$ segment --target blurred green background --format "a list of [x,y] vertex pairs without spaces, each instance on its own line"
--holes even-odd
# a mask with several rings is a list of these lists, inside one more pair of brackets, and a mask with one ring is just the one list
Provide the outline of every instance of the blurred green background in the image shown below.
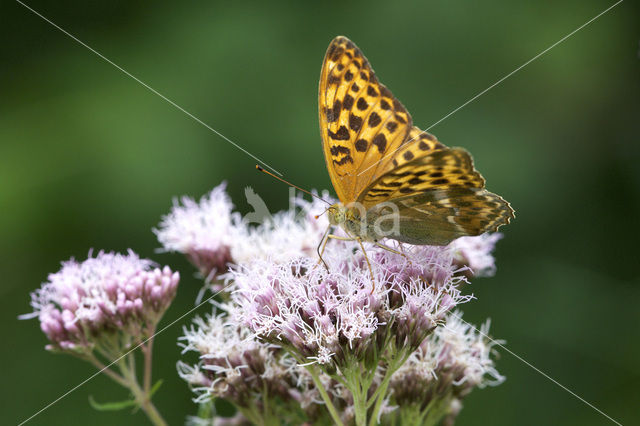
[[[639,251],[640,181],[639,162],[640,106],[639,5],[626,1],[431,130],[446,144],[468,148],[492,190],[510,200],[518,215],[497,247],[498,276],[473,282],[471,289],[479,299],[465,306],[465,318],[477,324],[491,316],[493,335],[508,341],[508,348],[623,424],[640,422],[640,312]],[[181,271],[183,278],[177,299],[164,318],[164,325],[192,308],[200,283],[182,256],[155,253],[159,245],[151,231],[179,194],[198,197],[225,179],[239,211],[249,210],[242,193],[245,186],[253,187],[274,211],[287,207],[287,187],[253,171],[256,162],[14,1],[0,5],[1,22],[0,105],[0,319],[2,384],[0,423],[16,425],[94,373],[92,367],[70,357],[48,354],[36,320],[18,321],[16,316],[30,311],[28,295],[69,257],[84,259],[90,248],[124,251],[128,248]],[[380,78],[407,107],[419,127],[427,127],[612,4],[614,1],[576,0],[559,2],[463,1],[395,2],[127,2],[49,2],[32,0],[27,4],[284,174],[287,179],[306,188],[331,188],[321,149],[317,118],[317,83],[324,51],[333,36],[344,34],[361,46]],[[608,424],[607,419],[503,350],[497,368],[508,377],[504,385],[474,392],[466,401],[459,425],[563,424],[588,425]],[[36,417],[30,424],[146,424],[143,414],[95,412],[87,402],[90,394],[100,401],[123,400],[127,393],[103,376],[92,380]],[[170,424],[182,424],[185,415],[196,412],[186,385],[176,376],[175,365],[180,356],[176,341],[188,317],[157,337],[155,377],[166,380],[155,400]]]

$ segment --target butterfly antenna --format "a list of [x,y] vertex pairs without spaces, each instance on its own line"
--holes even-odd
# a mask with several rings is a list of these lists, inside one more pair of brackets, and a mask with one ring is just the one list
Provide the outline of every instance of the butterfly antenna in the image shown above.
[[314,218],[317,219],[326,213],[330,208],[329,206],[328,208],[324,210],[321,214],[315,215]]
[[265,173],[282,182],[301,191],[310,195],[315,198],[316,198],[324,202],[329,205],[331,205],[332,204],[317,195],[312,193],[297,186],[285,180],[266,170],[260,166],[256,164],[256,169],[261,172]]

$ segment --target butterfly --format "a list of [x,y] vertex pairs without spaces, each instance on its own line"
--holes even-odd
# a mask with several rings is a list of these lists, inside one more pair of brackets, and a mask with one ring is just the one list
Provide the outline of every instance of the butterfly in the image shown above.
[[340,202],[332,205],[327,210],[330,226],[341,226],[349,237],[339,237],[326,232],[317,251],[321,259],[328,237],[356,240],[361,244],[365,241],[390,249],[379,242],[384,238],[415,245],[446,245],[460,236],[473,236],[496,230],[514,218],[514,211],[503,198],[486,190],[484,178],[474,167],[471,155],[464,149],[447,147],[430,134],[413,125],[409,112],[377,78],[371,66],[358,47],[346,37],[338,36],[330,43],[324,59],[319,86],[319,121],[326,164],[334,188]]

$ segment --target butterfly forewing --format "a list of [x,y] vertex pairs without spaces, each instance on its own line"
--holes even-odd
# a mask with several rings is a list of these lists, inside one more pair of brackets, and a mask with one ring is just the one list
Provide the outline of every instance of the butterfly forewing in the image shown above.
[[339,198],[345,204],[356,200],[358,196],[371,182],[392,167],[392,153],[406,141],[411,125],[411,118],[408,112],[386,87],[379,82],[367,60],[356,46],[345,37],[337,37],[331,43],[325,56],[321,74],[319,92],[319,114],[324,153],[331,180]]

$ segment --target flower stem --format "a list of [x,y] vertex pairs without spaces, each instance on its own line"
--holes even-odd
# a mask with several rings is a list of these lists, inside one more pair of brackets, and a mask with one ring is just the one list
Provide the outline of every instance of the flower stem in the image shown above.
[[158,426],[167,426],[167,424],[151,401],[149,393],[142,389],[139,384],[134,370],[129,367],[135,365],[130,358],[134,356],[134,353],[130,353],[124,358],[118,361],[119,366],[123,376],[127,383],[127,387],[129,388],[138,404],[145,413],[153,425]]
[[358,426],[366,426],[367,422],[367,412],[368,408],[367,403],[367,396],[372,380],[372,375],[363,374],[362,367],[357,360],[353,360],[352,365],[344,370],[344,376],[346,380],[346,385],[353,397],[353,404],[355,419],[355,424]]
[[321,396],[334,422],[339,426],[344,426],[344,425],[338,413],[329,396],[324,388],[314,364],[305,366],[312,377],[313,381]]
[[128,382],[121,376],[106,366],[92,354],[90,354],[85,357],[83,356],[82,358],[89,362],[97,368],[101,372],[105,374],[117,383],[124,387],[128,387]]
[[365,426],[367,423],[367,409],[366,392],[364,392],[359,383],[355,383],[354,391],[352,391],[354,400],[355,421],[357,426]]
[[[142,351],[144,355],[144,367],[143,386],[144,392],[148,394],[151,388],[152,364],[152,357],[153,343],[154,339],[150,339],[146,344],[141,347]],[[153,335],[153,329],[151,335]]]
[[238,411],[240,411],[244,417],[245,417],[252,423],[258,426],[262,426],[264,423],[262,418],[257,408],[254,404],[250,404],[250,406],[246,407],[237,406]]
[[375,426],[379,411],[385,398],[392,374],[407,360],[409,354],[408,351],[403,349],[391,360],[379,387],[369,400],[367,406],[369,406],[375,402],[375,406],[372,412],[369,424],[371,426]]

